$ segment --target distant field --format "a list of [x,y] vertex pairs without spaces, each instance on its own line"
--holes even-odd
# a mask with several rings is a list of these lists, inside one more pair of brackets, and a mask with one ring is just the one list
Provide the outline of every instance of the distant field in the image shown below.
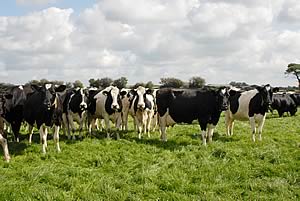
[[248,122],[236,122],[234,137],[225,137],[224,117],[221,118],[214,135],[214,141],[205,148],[198,137],[199,129],[198,124],[188,125],[176,125],[168,130],[168,142],[164,143],[160,141],[158,132],[153,133],[150,139],[146,137],[139,141],[135,132],[122,133],[120,141],[104,139],[104,133],[99,133],[97,137],[87,138],[81,141],[68,141],[65,137],[61,136],[61,153],[56,152],[51,135],[48,144],[48,152],[45,156],[41,154],[41,149],[38,132],[34,137],[34,142],[30,147],[27,136],[23,136],[24,140],[19,143],[9,142],[9,148],[12,159],[8,165],[2,159],[0,163],[0,200],[181,200],[300,200],[300,112],[297,116],[280,118],[276,115],[267,117],[263,133],[263,141],[254,143],[251,140],[250,126]]

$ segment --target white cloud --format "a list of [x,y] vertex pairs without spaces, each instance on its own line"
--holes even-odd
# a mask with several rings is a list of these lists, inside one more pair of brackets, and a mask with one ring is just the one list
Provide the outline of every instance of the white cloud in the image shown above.
[[[79,79],[86,83],[88,79],[106,77],[118,78],[124,76],[128,78],[130,83],[151,80],[158,83],[160,78],[173,76],[185,80],[196,75],[204,77],[208,83],[228,83],[232,81],[243,81],[253,84],[262,84],[267,82],[276,85],[286,85],[295,84],[294,78],[284,78],[284,71],[289,62],[299,62],[297,53],[300,39],[299,6],[296,0],[253,1],[231,0],[142,0],[138,1],[130,0],[101,0],[92,7],[84,10],[80,13],[74,13],[73,9],[62,9],[53,7],[18,17],[0,17],[0,67],[5,73],[0,74],[0,79],[9,82],[22,83],[34,78],[59,79],[69,81]],[[31,1],[31,3],[51,3],[54,1]]]
[[60,0],[16,0],[16,3],[19,5],[44,5],[57,2],[58,1]]

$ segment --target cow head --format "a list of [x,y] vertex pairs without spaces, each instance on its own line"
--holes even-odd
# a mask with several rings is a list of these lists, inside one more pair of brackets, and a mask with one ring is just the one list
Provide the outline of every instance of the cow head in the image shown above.
[[262,105],[266,106],[270,106],[272,104],[273,92],[277,92],[278,90],[278,88],[272,88],[268,83],[267,85],[261,86],[256,87],[256,88],[258,91],[262,99]]
[[110,107],[109,108],[116,112],[121,110],[122,105],[120,96],[119,89],[117,87],[111,86],[103,90],[102,92],[107,98],[106,104],[111,104],[106,106]]
[[216,91],[217,101],[217,106],[219,109],[219,110],[223,111],[228,109],[229,101],[229,93],[228,88],[224,87],[221,88]]
[[80,88],[76,88],[78,89],[75,89],[73,93],[74,93],[73,97],[79,102],[79,107],[81,111],[87,110],[87,100],[86,91],[85,93],[84,89]]
[[139,86],[138,88],[134,89],[134,91],[133,92],[136,97],[136,99],[135,106],[137,110],[143,110],[147,108],[151,109],[150,108],[152,107],[150,101],[148,99],[152,94],[152,90],[150,89],[146,89],[145,87]]

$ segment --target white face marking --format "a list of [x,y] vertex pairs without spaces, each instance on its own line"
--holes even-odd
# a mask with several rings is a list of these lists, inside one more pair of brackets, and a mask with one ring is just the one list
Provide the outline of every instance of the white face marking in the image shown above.
[[80,91],[82,99],[82,103],[81,101],[80,105],[87,107],[87,104],[85,102],[85,95],[82,88],[81,87]]
[[117,100],[119,92],[119,89],[116,87],[111,87],[111,92],[110,92],[112,96],[113,102],[112,101],[112,106],[117,106],[119,109],[119,105]]
[[138,106],[140,106],[144,107],[145,103],[143,94],[144,95],[146,93],[146,89],[144,87],[140,86],[135,90],[137,90],[138,98]]
[[52,86],[52,84],[46,84],[45,87],[47,90],[51,88]]
[[226,89],[225,88],[221,90],[221,93],[224,94],[226,93]]
[[266,86],[266,90],[269,91],[271,90],[271,87],[270,86]]
[[23,90],[23,86],[21,84],[18,88],[21,90]]

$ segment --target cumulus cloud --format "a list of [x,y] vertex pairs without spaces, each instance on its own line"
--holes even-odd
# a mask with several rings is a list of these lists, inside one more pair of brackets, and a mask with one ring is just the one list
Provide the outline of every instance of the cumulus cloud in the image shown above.
[[[86,83],[88,79],[106,77],[118,78],[125,75],[131,84],[140,81],[152,81],[158,83],[161,77],[175,77],[186,80],[196,75],[204,77],[208,83],[228,83],[232,81],[244,81],[250,83],[263,84],[267,82],[276,85],[290,85],[295,83],[293,78],[288,79],[283,75],[287,64],[291,62],[299,62],[297,51],[300,39],[299,6],[296,0],[253,1],[231,0],[150,0],[102,0],[88,8],[84,9],[81,13],[74,13],[73,9],[64,9],[52,7],[17,17],[0,16],[0,71],[0,79],[10,82],[22,83],[32,79],[44,78],[70,81],[79,79]],[[36,4],[43,3],[54,3],[54,1],[29,1]],[[18,3],[26,2],[19,0]]]

